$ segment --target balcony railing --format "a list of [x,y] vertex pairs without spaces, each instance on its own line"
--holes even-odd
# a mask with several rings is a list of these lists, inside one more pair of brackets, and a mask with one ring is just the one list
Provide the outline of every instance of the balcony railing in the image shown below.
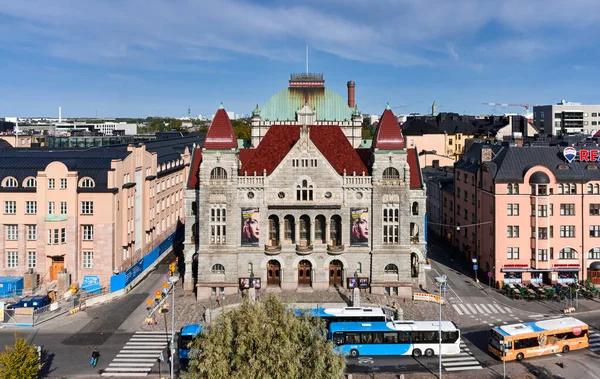
[[298,245],[297,243],[296,248],[296,252],[301,255],[306,255],[310,254],[313,250],[313,245]]
[[275,255],[280,253],[282,247],[280,243],[279,245],[269,246],[270,245],[265,245],[265,253],[269,255]]
[[329,245],[328,243],[327,248],[328,253],[335,255],[337,254],[341,254],[345,249],[345,245]]
[[243,187],[246,186],[256,187],[260,187],[264,186],[264,177],[262,176],[239,176],[238,179],[238,185]]

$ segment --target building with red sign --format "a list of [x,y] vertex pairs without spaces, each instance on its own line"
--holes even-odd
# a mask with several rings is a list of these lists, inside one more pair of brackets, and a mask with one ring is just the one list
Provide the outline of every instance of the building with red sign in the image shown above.
[[507,144],[499,145],[474,144],[455,165],[454,185],[452,191],[446,190],[442,193],[443,236],[470,259],[475,258],[483,276],[489,271],[496,282],[525,282],[564,283],[587,279],[600,284],[600,162],[569,160],[562,155],[563,146],[542,146],[520,147]]

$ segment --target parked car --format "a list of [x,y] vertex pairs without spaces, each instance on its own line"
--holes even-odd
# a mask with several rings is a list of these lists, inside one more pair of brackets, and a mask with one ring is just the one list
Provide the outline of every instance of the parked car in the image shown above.
[[40,296],[27,296],[23,298],[18,302],[7,306],[7,309],[22,308],[30,308],[37,309],[49,305],[51,302],[50,296],[46,295]]

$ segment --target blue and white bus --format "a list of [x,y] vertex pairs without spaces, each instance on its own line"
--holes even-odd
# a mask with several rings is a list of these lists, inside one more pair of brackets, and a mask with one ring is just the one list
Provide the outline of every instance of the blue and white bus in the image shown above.
[[306,314],[323,319],[328,327],[332,322],[343,322],[347,321],[360,322],[384,322],[387,320],[386,315],[383,309],[378,307],[347,307],[343,308],[322,308],[300,309],[295,309],[296,315]]
[[202,325],[198,324],[188,324],[181,329],[179,336],[178,351],[178,355],[180,360],[185,360],[189,359],[190,346],[195,336],[199,335],[202,330]]
[[[329,329],[329,335],[336,346],[336,350],[348,356],[355,357],[362,355],[372,356],[387,355],[410,355],[417,357],[424,355],[430,357],[439,354],[439,333],[440,323],[436,321],[392,321],[388,322],[351,322],[331,323]],[[442,355],[460,354],[460,331],[454,322],[444,320],[441,324],[442,334]]]

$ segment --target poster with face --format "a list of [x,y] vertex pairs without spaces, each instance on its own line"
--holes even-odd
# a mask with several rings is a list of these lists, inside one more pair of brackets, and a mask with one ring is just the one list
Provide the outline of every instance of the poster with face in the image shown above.
[[259,226],[259,208],[242,208],[242,246],[259,246],[259,239],[260,235]]
[[350,244],[354,246],[368,246],[369,240],[369,219],[368,208],[351,208],[351,223]]

